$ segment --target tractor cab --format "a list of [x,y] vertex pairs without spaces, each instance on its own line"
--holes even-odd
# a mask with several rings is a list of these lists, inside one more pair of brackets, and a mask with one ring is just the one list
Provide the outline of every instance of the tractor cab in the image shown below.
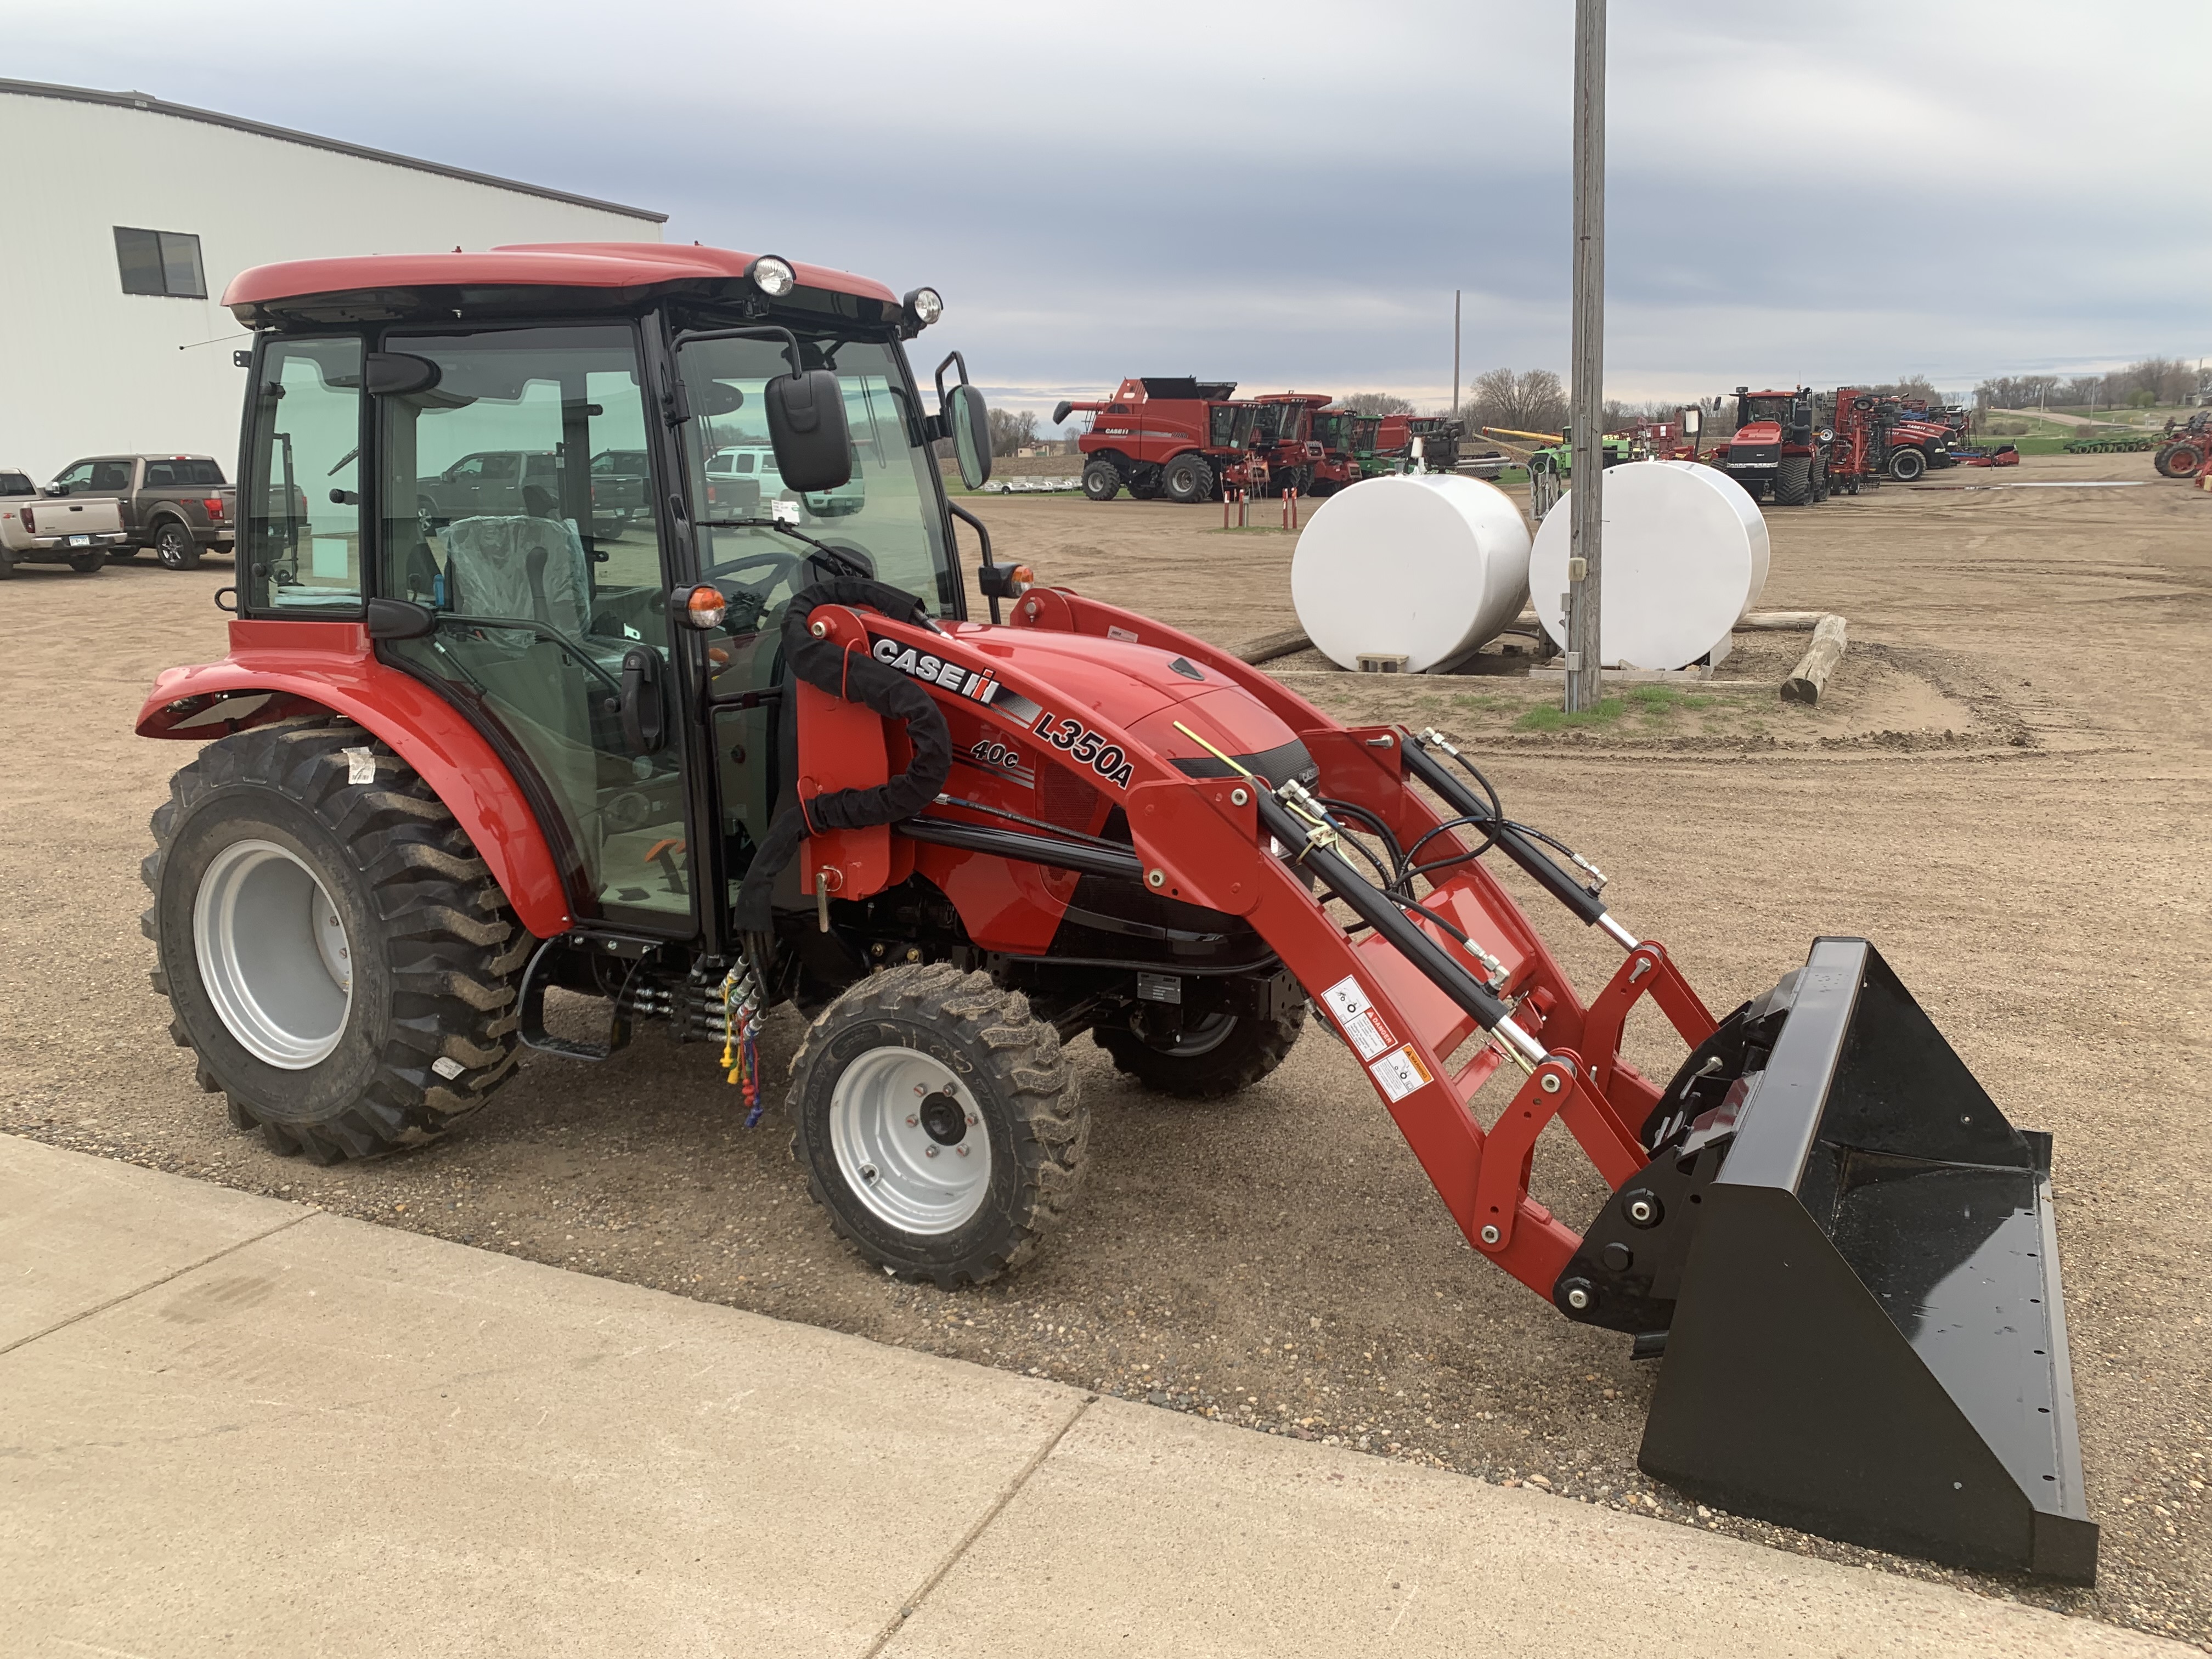
[[[671,283],[651,304],[611,310],[606,290],[562,285],[558,265],[607,265],[609,254],[527,251],[556,282],[471,293],[466,270],[364,305],[352,284],[386,274],[332,271],[332,293],[258,301],[249,272],[233,305],[264,331],[252,359],[246,454],[252,514],[242,546],[240,616],[251,623],[362,618],[375,656],[482,726],[532,792],[573,911],[604,926],[657,935],[714,925],[695,902],[739,878],[786,778],[771,738],[778,621],[794,594],[831,571],[859,573],[920,597],[933,616],[961,615],[946,504],[930,447],[945,417],[926,410],[902,348],[922,324],[914,309],[872,285],[811,272],[774,295],[741,269]],[[769,386],[799,374],[817,379],[836,399],[843,436],[833,479],[793,477]],[[730,607],[703,655],[680,658],[668,596],[699,583],[720,584]],[[671,714],[704,694],[704,731],[680,732]],[[686,780],[684,762],[710,755],[715,775]],[[720,828],[712,856],[693,830],[702,822]],[[704,250],[660,256],[679,266],[703,262]],[[447,258],[513,264],[517,254]]]

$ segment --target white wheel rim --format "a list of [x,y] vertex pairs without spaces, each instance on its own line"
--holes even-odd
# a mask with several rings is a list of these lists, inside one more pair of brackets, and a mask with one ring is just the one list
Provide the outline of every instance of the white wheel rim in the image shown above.
[[929,1054],[903,1047],[887,1046],[869,1050],[848,1064],[833,1087],[830,1112],[830,1142],[840,1173],[854,1197],[877,1218],[908,1234],[934,1237],[957,1230],[981,1211],[988,1194],[992,1164],[989,1136],[972,1094],[951,1068]]
[[230,1035],[256,1057],[278,1068],[303,1071],[333,1052],[345,1030],[352,989],[349,941],[334,905],[314,873],[292,852],[268,841],[246,840],[228,846],[210,862],[201,878],[194,908],[194,941],[201,981]]

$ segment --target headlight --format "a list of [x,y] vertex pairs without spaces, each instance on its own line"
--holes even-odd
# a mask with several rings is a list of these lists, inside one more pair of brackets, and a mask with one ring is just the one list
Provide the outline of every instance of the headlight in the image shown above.
[[926,327],[933,325],[942,316],[943,304],[941,297],[934,289],[921,287],[910,292],[904,297],[904,307],[919,326]]
[[772,298],[781,298],[791,293],[796,285],[795,271],[788,262],[777,256],[763,256],[755,259],[747,269],[747,274],[762,291]]

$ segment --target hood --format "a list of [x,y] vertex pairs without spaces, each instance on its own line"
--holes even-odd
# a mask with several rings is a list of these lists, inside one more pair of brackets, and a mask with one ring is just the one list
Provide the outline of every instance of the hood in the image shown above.
[[969,623],[951,624],[948,631],[957,646],[1057,696],[1060,702],[1046,706],[1056,714],[1101,714],[1145,742],[1159,756],[1194,775],[1215,775],[1220,767],[1206,748],[1175,728],[1179,721],[1229,755],[1243,759],[1283,753],[1297,741],[1296,733],[1257,699],[1216,672],[1167,651],[1132,642],[1052,629]]

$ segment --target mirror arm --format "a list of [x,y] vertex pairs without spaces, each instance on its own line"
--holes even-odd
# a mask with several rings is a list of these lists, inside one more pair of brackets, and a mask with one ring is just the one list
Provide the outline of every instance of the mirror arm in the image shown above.
[[[981,565],[987,570],[994,562],[990,536],[988,529],[980,519],[956,502],[947,502],[951,513],[971,526],[978,536],[981,546]],[[985,584],[984,590],[988,599],[992,623],[996,626],[1003,623],[999,594]]]
[[941,410],[947,401],[947,393],[945,383],[945,372],[947,368],[957,366],[959,373],[959,385],[969,385],[969,376],[963,355],[956,350],[948,354],[945,360],[937,366],[934,375],[934,381],[939,398]]
[[679,352],[687,345],[725,339],[767,339],[781,342],[791,374],[796,377],[803,373],[799,346],[795,336],[789,329],[772,325],[703,331],[686,331],[677,335],[670,346],[672,352]]

